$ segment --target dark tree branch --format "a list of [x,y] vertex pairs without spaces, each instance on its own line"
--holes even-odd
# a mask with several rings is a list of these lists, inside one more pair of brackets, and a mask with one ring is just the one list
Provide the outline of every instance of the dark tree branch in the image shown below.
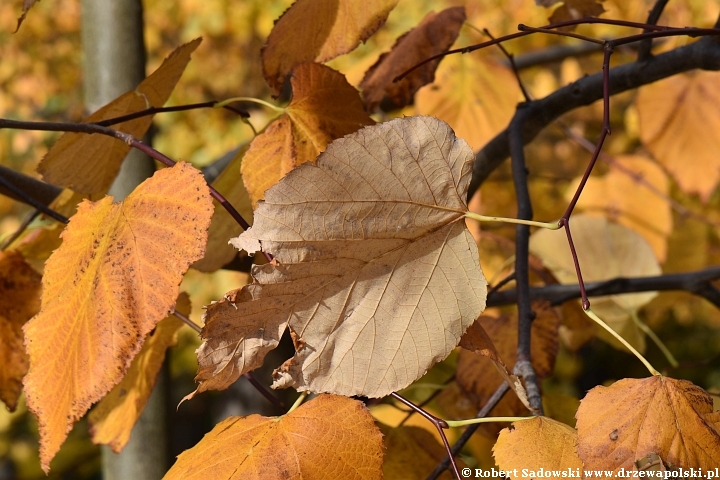
[[[602,282],[586,283],[586,291],[589,296],[600,296],[653,291],[663,291],[684,290],[705,298],[720,309],[720,295],[710,282],[720,279],[720,267],[712,267],[706,269],[680,274],[670,274],[651,277],[644,277],[630,278],[620,277]],[[530,300],[547,300],[553,305],[558,305],[575,298],[581,298],[581,293],[578,285],[558,285],[539,287],[533,287],[529,289]],[[487,307],[516,304],[517,300],[517,293],[515,289],[493,292],[488,295]]]
[[[646,23],[654,26],[658,22],[663,10],[668,2],[668,0],[657,0],[655,4],[649,13]],[[647,60],[651,57],[652,39],[648,39],[639,43],[637,59],[638,62],[643,62]],[[645,29],[644,32],[648,32],[651,30]]]
[[[609,88],[610,95],[621,93],[677,74],[695,69],[720,70],[720,45],[711,38],[706,38],[694,43],[651,58],[643,62],[634,62],[611,69]],[[553,121],[565,113],[580,107],[589,105],[602,98],[603,72],[585,77],[565,87],[561,88],[544,98],[533,102],[526,107],[525,118],[522,131],[522,140],[525,145],[533,140],[537,134]],[[485,179],[510,155],[509,146],[509,127],[494,138],[477,153],[468,194],[469,199]]]
[[31,206],[48,216],[62,223],[66,224],[69,222],[68,218],[53,210],[46,205],[11,182],[6,178],[0,174],[0,191],[9,193],[11,197]]
[[26,203],[25,198],[30,197],[44,205],[48,205],[61,193],[62,189],[56,186],[41,181],[19,172],[13,170],[4,166],[0,165],[0,178],[4,179],[15,187],[23,192],[23,196],[18,196],[15,191],[0,185],[0,194],[7,196],[21,202]]

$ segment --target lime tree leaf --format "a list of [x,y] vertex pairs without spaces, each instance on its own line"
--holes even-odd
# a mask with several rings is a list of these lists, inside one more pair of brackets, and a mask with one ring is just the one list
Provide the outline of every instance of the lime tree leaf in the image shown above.
[[282,479],[339,479],[378,480],[382,478],[382,463],[383,449],[382,436],[371,415],[360,401],[339,396],[321,395],[286,415],[279,417],[265,417],[258,415],[243,417],[231,417],[221,422],[194,447],[181,454],[175,464],[165,476],[164,480],[233,480],[241,478],[247,480]]
[[586,469],[610,470],[617,472],[621,469],[632,470],[638,461],[655,453],[668,467],[699,468],[708,471],[720,465],[720,411],[713,412],[713,400],[704,390],[688,381],[658,376],[642,379],[622,379],[609,387],[599,386],[590,390],[581,403],[577,413],[578,453]]
[[263,74],[275,93],[278,94],[285,78],[298,64],[310,61],[321,63],[351,51],[368,38],[384,24],[390,12],[399,0],[365,0],[359,2],[355,0],[297,0],[276,22],[262,51]]
[[[65,133],[56,142],[38,166],[38,170],[47,182],[63,186],[83,194],[105,194],[119,171],[121,164],[131,147],[114,138],[103,135],[90,135],[78,133]],[[202,41],[198,38],[177,48],[161,65],[158,69],[140,83],[136,89],[122,95],[83,120],[87,124],[144,110],[150,107],[160,107],[164,105],[175,87],[190,60],[190,56]],[[149,115],[143,117],[117,124],[113,128],[139,138],[143,136],[151,125],[153,116]]]
[[212,210],[212,201],[201,173],[187,163],[179,163],[172,168],[163,169],[137,187],[122,203],[113,203],[110,196],[95,203],[84,201],[62,234],[63,244],[48,259],[43,280],[41,311],[24,326],[25,342],[30,358],[30,369],[24,381],[28,407],[38,418],[41,439],[40,456],[43,469],[49,471],[49,463],[64,441],[74,422],[121,380],[147,335],[174,307],[182,277],[190,264],[203,256]]
[[466,18],[464,7],[451,7],[439,13],[430,12],[416,27],[399,38],[390,52],[382,54],[378,60],[366,73],[360,85],[366,107],[371,112],[386,96],[399,109],[411,103],[414,95],[421,87],[433,81],[435,77],[435,71],[440,62],[440,58],[428,63],[410,73],[400,81],[394,82],[395,78],[422,61],[437,54],[447,51],[455,41]]
[[275,387],[294,386],[297,390],[380,397],[407,386],[451,352],[467,329],[484,308],[487,284],[480,269],[476,244],[464,224],[465,197],[473,159],[472,149],[443,122],[429,117],[408,117],[366,128],[331,143],[315,164],[306,163],[291,172],[269,191],[255,212],[254,226],[231,243],[251,253],[261,250],[274,255],[274,262],[253,268],[254,283],[207,307],[203,336],[205,340],[199,349],[198,391],[227,388],[240,375],[261,365],[267,352],[275,348],[284,329],[289,328],[295,340],[296,355],[275,371]]

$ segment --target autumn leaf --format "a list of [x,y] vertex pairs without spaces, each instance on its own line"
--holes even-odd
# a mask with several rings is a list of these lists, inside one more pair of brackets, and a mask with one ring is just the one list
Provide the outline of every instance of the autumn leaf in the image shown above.
[[546,417],[536,417],[531,419],[514,422],[510,428],[506,428],[501,431],[493,450],[499,469],[505,472],[507,477],[514,480],[528,476],[516,474],[526,469],[536,471],[541,470],[559,472],[572,472],[579,479],[583,470],[583,464],[577,454],[577,432],[572,428],[562,423]]
[[292,76],[293,97],[284,114],[254,139],[242,162],[242,177],[254,206],[264,196],[264,192],[295,167],[309,161],[314,161],[332,140],[354,132],[360,128],[374,123],[364,110],[357,91],[349,85],[342,74],[322,65],[306,62],[295,69]]
[[212,209],[209,192],[200,172],[184,162],[162,170],[139,186],[122,203],[112,203],[112,196],[95,203],[84,201],[62,235],[63,244],[48,260],[43,278],[42,310],[24,326],[26,346],[30,357],[30,369],[24,381],[28,407],[38,417],[41,440],[40,452],[42,468],[47,472],[49,464],[75,421],[120,381],[142,344],[145,337],[174,306],[182,276],[192,262],[203,256]]
[[[66,187],[80,193],[91,194],[102,194],[106,193],[120,169],[120,165],[131,147],[114,138],[102,135],[91,135],[76,133],[64,133],[38,165],[38,172],[42,174],[45,181]],[[155,72],[141,82],[135,90],[125,93],[85,119],[83,123],[90,123],[121,116],[153,107],[162,107],[169,97],[190,59],[191,54],[201,42],[199,38],[176,49]],[[115,125],[113,128],[139,138],[143,136],[151,125],[153,116],[149,115]]]
[[640,136],[643,143],[657,160],[665,167],[676,180],[683,191],[690,193],[698,193],[703,202],[707,202],[720,177],[720,158],[715,154],[720,148],[720,139],[714,132],[720,131],[720,94],[716,87],[720,78],[720,73],[699,71],[692,74],[679,74],[640,88],[636,101],[640,124]]
[[623,379],[608,387],[598,386],[589,391],[581,403],[577,415],[577,423],[579,443],[578,452],[587,470],[594,469],[612,470],[617,473],[620,469],[633,470],[636,461],[656,453],[666,465],[673,467],[711,469],[720,465],[720,412],[713,412],[713,400],[705,391],[688,381],[658,376],[643,379]]
[[[381,424],[380,428],[384,436],[385,454],[382,468],[384,480],[424,480],[447,455],[446,451],[433,435],[424,429],[412,426],[402,426],[394,428]],[[448,470],[437,478],[452,480],[453,476]]]
[[483,145],[506,127],[512,117],[519,99],[520,92],[513,74],[508,68],[490,60],[486,60],[468,55],[453,55],[444,59],[437,71],[435,82],[420,89],[415,97],[415,106],[418,113],[437,117],[450,125],[459,137],[465,139],[475,151],[480,149]]
[[0,398],[10,411],[15,411],[18,399],[22,390],[22,379],[28,370],[29,362],[23,343],[22,326],[40,310],[40,304],[41,276],[25,262],[21,254],[14,252],[0,252],[0,361],[2,365],[0,372]]
[[[146,339],[141,350],[134,358],[125,376],[98,404],[89,414],[90,433],[93,443],[109,445],[115,453],[121,452],[129,440],[134,426],[142,413],[154,387],[168,348],[177,344],[177,331],[185,324],[174,315],[170,315],[157,324],[156,328]],[[187,293],[181,293],[174,309],[188,317],[190,313],[190,302]]]
[[[609,171],[604,177],[589,177],[577,204],[578,209],[592,215],[601,215],[612,221],[636,231],[650,244],[659,262],[664,262],[667,256],[667,242],[673,226],[671,206],[667,199],[669,194],[669,184],[667,176],[659,166],[648,158],[638,155],[623,155],[613,159]],[[578,176],[567,190],[566,198],[569,202],[581,180]],[[639,209],[640,206],[653,204],[653,209]]]
[[484,307],[487,286],[479,266],[477,248],[464,223],[466,189],[470,178],[473,153],[464,141],[456,138],[448,125],[429,117],[409,117],[366,128],[331,143],[315,164],[301,165],[267,192],[255,213],[255,225],[231,243],[253,254],[261,249],[275,256],[273,263],[253,268],[254,283],[207,307],[203,343],[199,349],[198,391],[227,388],[240,375],[261,365],[267,352],[274,348],[287,327],[295,337],[296,355],[275,372],[275,387],[294,386],[297,390],[380,397],[405,387],[450,353]]
[[298,65],[309,61],[321,63],[353,50],[384,24],[390,12],[399,0],[367,0],[360,2],[353,0],[297,0],[276,22],[261,53],[264,77],[277,96],[286,76]]
[[394,82],[395,78],[423,60],[448,50],[455,41],[466,18],[464,7],[451,7],[439,13],[430,12],[416,27],[399,38],[390,52],[383,53],[378,60],[366,73],[360,85],[363,95],[364,103],[368,111],[372,111],[387,96],[396,108],[401,108],[411,103],[414,95],[421,87],[433,81],[435,77],[435,71],[440,62],[440,58],[428,63],[410,73],[398,82]]
[[248,480],[258,480],[286,478],[382,479],[382,435],[375,425],[372,417],[362,403],[356,400],[332,395],[321,395],[282,417],[263,417],[259,415],[244,417],[231,417],[221,422],[196,445],[179,456],[177,461],[165,476],[163,480],[208,479],[221,480],[242,478]]
[[[570,224],[571,231],[585,282],[596,282],[618,277],[638,277],[659,275],[662,271],[650,246],[639,234],[622,226],[609,222],[605,219],[581,215],[573,215]],[[595,298],[591,300],[593,311],[626,340],[641,352],[645,350],[645,335],[633,318],[638,309],[654,298],[658,292],[645,292]],[[531,252],[542,259],[544,265],[549,268],[562,284],[576,284],[577,280],[573,260],[564,232],[560,231],[540,230],[531,235],[530,244]],[[603,333],[598,329],[600,338],[619,349],[626,349],[608,334]]]
[[13,33],[17,33],[21,25],[24,21],[28,12],[39,0],[23,0],[22,14],[18,19],[16,28]]
[[[549,20],[550,23],[556,23],[588,17],[595,17],[605,12],[603,6],[595,0],[565,0],[561,6],[554,10]],[[567,27],[564,29],[573,29],[574,27]],[[598,0],[601,2],[605,0]]]
[[[217,201],[213,200],[214,211],[209,230],[206,252],[204,257],[193,264],[192,268],[204,272],[213,272],[221,268],[237,256],[238,251],[228,244],[228,239],[238,235],[244,230],[237,222]],[[252,225],[253,213],[249,195],[242,181],[239,181],[238,176],[243,159],[248,147],[243,147],[215,180],[212,184],[240,214],[248,223]]]

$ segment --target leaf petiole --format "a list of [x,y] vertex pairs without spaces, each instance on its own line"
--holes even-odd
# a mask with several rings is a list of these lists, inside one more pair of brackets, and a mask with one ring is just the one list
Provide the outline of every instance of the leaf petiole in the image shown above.
[[488,216],[478,214],[471,212],[465,212],[465,217],[473,219],[480,222],[485,221],[490,221],[533,226],[554,230],[558,230],[560,228],[559,222],[541,222],[511,218]]
[[290,413],[299,407],[304,401],[309,394],[309,393],[310,392],[306,391],[301,393],[294,403],[287,412],[286,414]]
[[234,97],[219,102],[214,105],[214,108],[222,108],[231,103],[236,102],[249,102],[258,104],[264,106],[273,110],[280,113],[284,111],[284,109],[263,100],[251,97]]
[[475,418],[464,420],[456,420],[458,421],[446,420],[448,427],[460,427],[468,425],[475,424],[498,422],[513,422],[531,419],[536,418],[534,415],[529,417],[491,417]]
[[637,357],[646,367],[652,375],[657,376],[661,375],[634,347],[596,315],[590,308],[584,309],[586,315],[607,331],[613,336]]
[[631,316],[635,324],[652,340],[665,356],[668,361],[673,368],[676,368],[680,365],[672,353],[662,341],[648,325],[641,321],[636,312],[632,312]]

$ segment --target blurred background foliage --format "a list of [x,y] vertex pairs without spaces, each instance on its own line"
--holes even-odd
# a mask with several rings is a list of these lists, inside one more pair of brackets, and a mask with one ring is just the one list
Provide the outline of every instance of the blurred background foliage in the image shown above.
[[[204,38],[171,98],[169,106],[244,96],[272,100],[262,75],[259,52],[275,21],[292,3],[288,0],[146,0],[144,4],[149,73],[177,46],[199,36]],[[80,6],[77,0],[44,0],[33,7],[19,32],[13,34],[22,1],[0,2],[0,117],[28,120],[78,121],[83,117],[80,31]],[[377,120],[399,115],[439,114],[477,149],[505,126],[522,97],[504,56],[494,48],[442,61],[435,83],[421,89],[414,104],[400,111],[376,113]],[[398,36],[415,26],[428,12],[465,4],[468,18],[455,47],[486,41],[485,27],[495,36],[516,32],[517,24],[540,25],[547,23],[548,11],[527,0],[401,0],[383,27],[360,48],[329,63],[357,86],[381,53],[390,49]],[[710,303],[689,294],[672,292],[660,294],[638,313],[682,363],[680,368],[666,370],[673,377],[686,378],[711,391],[720,392],[720,313]],[[660,261],[664,272],[683,272],[720,264],[720,196],[715,191],[706,203],[680,190],[674,180],[661,169],[668,185],[668,198],[635,205],[638,217],[654,209],[671,209],[670,199],[688,211],[672,208],[671,223],[659,240],[668,253]],[[247,414],[238,398],[246,391],[243,386],[226,392],[205,394],[174,409],[182,397],[194,389],[196,334],[186,327],[181,331],[179,345],[170,352],[171,395],[168,411],[173,456],[195,444],[217,421],[231,414]],[[157,115],[154,146],[170,157],[204,167],[253,138],[253,129],[227,111],[210,109]],[[566,208],[568,191],[591,155],[558,124],[549,125],[526,150],[536,219],[557,219]],[[571,423],[576,402],[589,388],[625,377],[644,376],[643,367],[626,353],[595,339],[576,351],[561,347],[553,376],[543,383],[546,394],[563,400],[556,402],[557,417]],[[22,404],[13,414],[0,407],[0,478],[45,478],[39,467],[36,424]],[[601,53],[588,53],[523,67],[520,75],[532,98],[540,98],[584,76],[601,70]],[[0,164],[36,177],[35,167],[58,135],[47,132],[0,130]],[[100,478],[99,449],[90,443],[85,422],[78,423],[55,461],[49,478]],[[648,155],[640,141],[635,91],[612,97],[611,122],[613,129],[604,151],[611,155]],[[496,282],[511,272],[514,228],[503,224],[484,224],[481,231],[475,226],[485,276]],[[182,287],[191,295],[194,321],[201,323],[201,307],[248,282],[248,274],[221,270],[209,275],[190,270]],[[510,172],[507,162],[486,181],[473,205],[480,213],[511,217],[517,214]],[[676,25],[710,26],[716,21],[720,4],[701,0],[670,1],[663,17]],[[563,116],[561,124],[594,143],[601,129],[602,106],[598,103]],[[426,399],[453,376],[456,356],[449,357],[405,393],[416,402]],[[518,58],[559,45],[579,45],[561,37],[534,35],[509,43],[506,48]],[[605,17],[644,21],[652,1],[605,0]],[[30,211],[28,207],[0,195],[0,239],[12,234]],[[468,445],[466,463],[489,468],[489,437],[479,437]],[[406,414],[389,404],[372,407],[376,416],[389,425],[397,425]],[[578,27],[578,33],[601,37],[619,36],[628,30],[604,25]],[[272,118],[272,113],[247,103],[254,129],[261,130]],[[648,342],[647,356],[654,365],[668,365],[656,345]],[[693,40],[681,36],[656,42],[658,52]],[[634,60],[635,50],[626,47],[613,55],[613,65]],[[617,221],[619,212],[610,206],[586,210]],[[610,173],[609,163],[600,161],[593,175],[599,179]],[[437,103],[459,102],[450,114],[435,111]],[[479,114],[487,117],[488,128],[471,128]],[[407,423],[436,432],[416,416]],[[430,410],[443,414],[442,404],[430,403]],[[269,359],[271,367],[284,359]],[[471,125],[464,136],[462,123]]]

